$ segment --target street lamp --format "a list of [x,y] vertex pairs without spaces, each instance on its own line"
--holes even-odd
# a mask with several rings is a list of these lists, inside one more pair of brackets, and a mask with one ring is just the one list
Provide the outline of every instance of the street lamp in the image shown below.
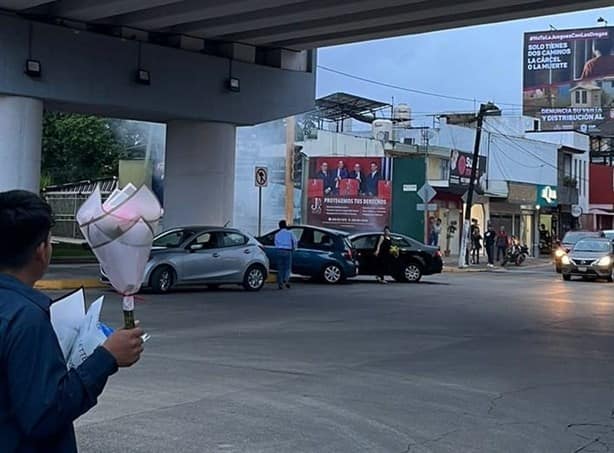
[[471,169],[470,179],[465,210],[465,216],[462,234],[461,247],[459,255],[459,267],[463,268],[468,265],[469,249],[469,237],[471,225],[471,213],[475,188],[475,183],[479,161],[479,154],[484,117],[498,115],[502,112],[494,103],[490,102],[486,104],[481,104],[480,109],[476,117],[477,121],[476,135],[475,140],[473,158]]

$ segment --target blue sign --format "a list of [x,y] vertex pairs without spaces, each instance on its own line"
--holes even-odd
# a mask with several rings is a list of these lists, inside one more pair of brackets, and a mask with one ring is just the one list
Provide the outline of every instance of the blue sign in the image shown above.
[[558,205],[557,186],[539,185],[537,187],[537,196],[536,205],[543,207],[555,207]]

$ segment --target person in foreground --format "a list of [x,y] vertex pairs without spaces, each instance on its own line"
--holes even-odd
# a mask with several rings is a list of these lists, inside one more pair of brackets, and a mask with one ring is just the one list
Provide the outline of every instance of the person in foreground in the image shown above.
[[294,235],[289,229],[286,220],[279,221],[279,230],[275,236],[275,246],[278,250],[278,271],[277,275],[278,287],[281,291],[282,287],[290,288],[290,280],[292,269],[292,256],[294,251],[297,247],[297,241]]
[[50,320],[50,299],[33,288],[48,268],[52,250],[50,236],[53,220],[50,206],[36,194],[24,191],[0,192],[0,426],[1,452],[9,453],[72,453],[77,451],[73,421],[96,405],[98,397],[103,390],[108,378],[121,367],[128,367],[137,362],[143,349],[141,328],[116,331],[76,369],[68,369]]

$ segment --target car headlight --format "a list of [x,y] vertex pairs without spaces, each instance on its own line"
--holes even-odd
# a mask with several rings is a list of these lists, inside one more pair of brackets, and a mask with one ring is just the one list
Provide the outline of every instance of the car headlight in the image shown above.
[[563,255],[561,259],[561,263],[564,265],[568,265],[571,264],[571,260],[570,260],[569,256],[565,255]]
[[561,258],[566,255],[566,252],[562,249],[558,249],[555,251],[555,255],[557,258]]
[[612,264],[612,260],[609,256],[605,256],[598,260],[597,265],[606,267],[611,265]]

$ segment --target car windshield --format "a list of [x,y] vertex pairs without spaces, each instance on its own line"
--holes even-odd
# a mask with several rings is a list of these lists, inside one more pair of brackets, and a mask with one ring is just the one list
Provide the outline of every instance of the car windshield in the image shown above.
[[585,240],[581,240],[574,246],[574,251],[583,252],[608,252],[610,249],[610,243],[603,241]]
[[574,244],[584,238],[591,237],[599,237],[599,234],[594,232],[581,232],[577,231],[575,232],[570,232],[566,233],[564,237],[562,242],[568,244]]

